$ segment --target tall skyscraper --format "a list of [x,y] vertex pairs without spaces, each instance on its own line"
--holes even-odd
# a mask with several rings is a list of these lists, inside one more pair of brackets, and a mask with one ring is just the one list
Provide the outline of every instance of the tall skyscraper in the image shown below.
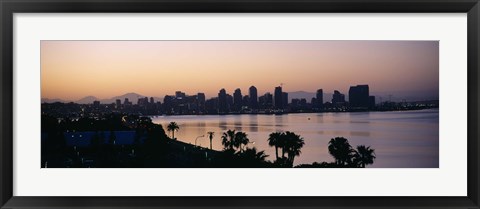
[[221,113],[227,113],[227,97],[226,90],[222,88],[219,92],[218,95],[218,112]]
[[282,92],[282,104],[284,109],[286,109],[288,106],[288,93],[286,92]]
[[360,108],[364,109],[368,108],[370,103],[369,100],[369,86],[367,85],[358,85],[356,86],[351,86],[349,90],[349,101],[350,107],[355,108]]
[[233,108],[234,107],[233,104],[233,96],[229,94],[226,95],[227,99],[227,112],[230,112]]
[[321,109],[323,108],[323,89],[318,89],[316,93],[315,107]]
[[240,89],[238,88],[234,91],[233,98],[234,110],[236,111],[240,111],[242,107],[243,99],[243,97]]
[[250,98],[249,107],[252,109],[258,109],[257,90],[258,89],[254,86],[251,86],[249,89],[249,100]]
[[121,108],[121,100],[120,99],[116,99],[116,108],[119,109]]
[[334,93],[332,99],[332,104],[337,107],[339,106],[343,106],[345,103],[345,95],[340,93],[338,90],[334,90]]
[[273,107],[273,95],[271,93],[267,92],[264,95],[259,97],[259,108],[262,109],[272,109]]
[[283,96],[282,87],[280,86],[276,87],[275,86],[274,97],[274,101],[275,99],[274,104],[276,109],[283,109],[283,103],[282,94]]
[[203,93],[197,93],[197,103],[198,111],[203,113],[205,110],[205,103],[206,99],[205,98],[205,94]]

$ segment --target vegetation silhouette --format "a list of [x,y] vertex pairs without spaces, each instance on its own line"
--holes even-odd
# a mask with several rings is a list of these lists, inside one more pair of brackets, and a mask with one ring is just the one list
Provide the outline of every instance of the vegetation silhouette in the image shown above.
[[231,129],[228,130],[222,134],[222,145],[224,146],[224,150],[235,150],[239,152],[243,152],[243,146],[246,146],[250,141],[247,136],[248,135],[244,132],[237,132],[234,130],[230,130]]
[[177,123],[175,122],[170,122],[167,127],[167,130],[172,132],[172,139],[175,139],[175,135],[174,137],[175,131],[178,131],[179,129],[179,127]]
[[335,137],[330,140],[328,144],[328,149],[329,153],[333,156],[337,165],[342,166],[346,165],[351,163],[351,160],[353,156],[353,151],[354,151],[346,138],[342,137]]
[[279,159],[278,151],[279,145],[279,141],[280,141],[282,136],[282,132],[274,132],[270,134],[268,140],[267,139],[269,146],[273,146],[275,147],[276,161],[280,160]]
[[214,134],[214,132],[210,132],[212,131],[208,132],[207,133],[210,143],[210,148],[212,151],[212,141]]
[[224,146],[224,150],[233,151],[234,151],[235,141],[235,134],[236,136],[235,130],[227,130],[227,131],[223,133],[221,138],[222,140],[222,145]]
[[[292,167],[293,165],[295,156],[299,156],[301,153],[301,149],[305,143],[303,139],[300,135],[295,134],[294,132],[287,131],[285,132],[272,132],[267,140],[269,145],[275,147],[276,153],[276,159],[275,163],[282,167]],[[278,155],[278,149],[281,148],[282,152],[281,159]],[[287,157],[284,155],[287,154]]]
[[354,159],[353,161],[359,166],[363,168],[364,168],[369,164],[373,164],[374,160],[376,157],[374,152],[375,150],[370,148],[370,146],[360,145],[359,145],[355,151],[354,155]]
[[335,137],[330,140],[328,146],[329,153],[334,157],[335,161],[331,163],[325,162],[320,162],[322,163],[315,162],[311,164],[303,164],[294,166],[300,168],[365,168],[366,165],[373,164],[375,159],[376,159],[375,150],[370,148],[370,146],[358,145],[356,150],[352,148],[347,139],[343,137]]
[[295,156],[299,156],[301,153],[301,149],[304,145],[305,144],[304,140],[301,136],[296,134],[292,132],[286,131],[284,134],[285,141],[284,144],[284,148],[281,150],[285,149],[288,157],[287,158],[288,165],[291,167],[293,166]]
[[[221,134],[223,150],[219,151],[211,149],[214,132],[207,132],[210,142],[210,149],[196,146],[178,140],[169,140],[165,130],[161,125],[152,123],[151,118],[134,115],[108,115],[100,119],[93,120],[87,119],[59,119],[42,114],[42,167],[81,167],[118,168],[232,168],[293,168],[296,157],[301,155],[305,141],[300,135],[289,131],[271,133],[266,140],[270,146],[275,148],[275,158],[274,162],[267,160],[268,156],[264,150],[259,150],[255,147],[248,147],[250,140],[247,133],[233,130],[227,130]],[[302,164],[294,167],[306,168],[363,168],[374,163],[376,157],[374,149],[369,146],[359,145],[354,150],[345,137],[335,137],[328,142],[328,151],[334,157],[335,162],[314,162],[310,164]],[[171,122],[166,129],[172,133],[174,139],[174,132],[180,128],[175,122]],[[88,142],[87,144],[77,144],[83,141]],[[82,131],[78,131],[75,127],[81,127]],[[73,137],[80,136],[81,140]]]

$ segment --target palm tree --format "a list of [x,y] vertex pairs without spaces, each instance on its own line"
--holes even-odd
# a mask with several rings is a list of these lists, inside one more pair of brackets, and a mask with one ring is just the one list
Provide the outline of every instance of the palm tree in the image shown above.
[[342,165],[342,166],[349,162],[351,159],[353,150],[352,149],[350,144],[349,144],[347,139],[343,137],[334,137],[336,138],[332,138],[329,142],[328,148],[329,152],[335,159],[335,163],[338,165]]
[[279,135],[281,136],[277,139],[277,143],[276,141],[278,147],[282,148],[282,157],[284,160],[285,156],[286,150],[287,152],[285,145],[286,147],[286,136],[284,132],[283,132]]
[[276,160],[278,160],[279,159],[278,152],[280,138],[282,137],[282,132],[273,132],[269,135],[268,142],[269,146],[274,146],[275,148],[276,156]]
[[179,127],[176,122],[170,122],[167,127],[167,130],[172,132],[172,139],[175,139],[174,135],[175,131],[179,130]]
[[288,157],[287,159],[290,166],[293,166],[293,164],[295,156],[299,156],[301,153],[301,149],[305,143],[303,139],[300,135],[298,135],[293,132],[286,131],[284,135],[285,140],[284,149],[286,149],[287,155],[288,153]]
[[239,148],[239,152],[242,152],[243,150],[242,145],[246,146],[249,142],[249,140],[246,133],[244,132],[238,132],[235,134],[235,138],[234,143],[235,147]]
[[214,132],[207,132],[210,142],[210,148],[212,151],[212,139],[214,135]]
[[227,131],[223,133],[221,139],[222,137],[222,145],[223,145],[225,150],[233,150],[235,139],[235,130],[227,130]]
[[363,145],[358,145],[354,155],[354,161],[363,168],[364,168],[369,164],[373,164],[375,158],[376,158],[375,154],[374,149],[370,149],[370,146],[367,147]]
[[236,148],[241,152],[243,148],[242,149],[242,145],[245,145],[249,143],[249,140],[246,133],[244,132],[235,132],[235,130],[227,130],[227,132],[224,132],[222,136],[222,145],[224,145],[224,149],[227,150],[234,150],[234,148]]
[[266,158],[269,156],[265,154],[265,151],[259,151],[259,153],[255,147],[252,148],[246,148],[244,152],[237,154],[240,156],[241,156],[244,161],[248,166],[252,166],[257,167],[255,166],[260,166],[265,163],[266,163]]

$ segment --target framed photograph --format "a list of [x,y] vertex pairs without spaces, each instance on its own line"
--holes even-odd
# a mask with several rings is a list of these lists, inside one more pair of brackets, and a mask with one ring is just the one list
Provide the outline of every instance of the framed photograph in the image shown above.
[[478,116],[479,0],[453,1],[280,1],[125,1],[40,1],[0,1],[2,21],[1,126],[0,202],[2,208],[110,208],[114,207],[181,208],[229,207],[242,208],[310,207],[323,208],[479,208]]

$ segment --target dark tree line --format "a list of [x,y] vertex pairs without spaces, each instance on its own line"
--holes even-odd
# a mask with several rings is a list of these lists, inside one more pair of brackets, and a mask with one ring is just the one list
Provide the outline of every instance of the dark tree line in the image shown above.
[[[210,149],[196,146],[175,140],[175,134],[180,128],[177,123],[171,122],[166,129],[171,132],[171,139],[167,135],[164,128],[160,125],[152,123],[151,119],[146,117],[113,115],[102,119],[82,119],[74,120],[64,119],[60,120],[56,118],[42,115],[42,167],[140,167],[216,167],[221,168],[240,167],[244,168],[265,167],[293,167],[295,158],[301,155],[301,150],[305,144],[304,138],[290,131],[271,133],[267,140],[269,145],[275,148],[275,158],[273,162],[267,160],[268,155],[262,150],[258,150],[254,147],[248,147],[250,140],[246,132],[228,130],[220,135],[221,141],[224,148],[221,152],[212,149],[212,142],[215,132],[208,132],[207,135],[210,140]],[[328,144],[328,151],[336,161],[332,163],[315,163],[307,165],[300,165],[295,167],[364,167],[373,163],[376,157],[374,150],[367,146],[362,145],[352,148],[347,139],[342,137],[337,137],[330,140]],[[94,131],[88,147],[67,147],[64,135],[65,131],[72,129]],[[135,130],[133,144],[118,144],[115,130]]]

